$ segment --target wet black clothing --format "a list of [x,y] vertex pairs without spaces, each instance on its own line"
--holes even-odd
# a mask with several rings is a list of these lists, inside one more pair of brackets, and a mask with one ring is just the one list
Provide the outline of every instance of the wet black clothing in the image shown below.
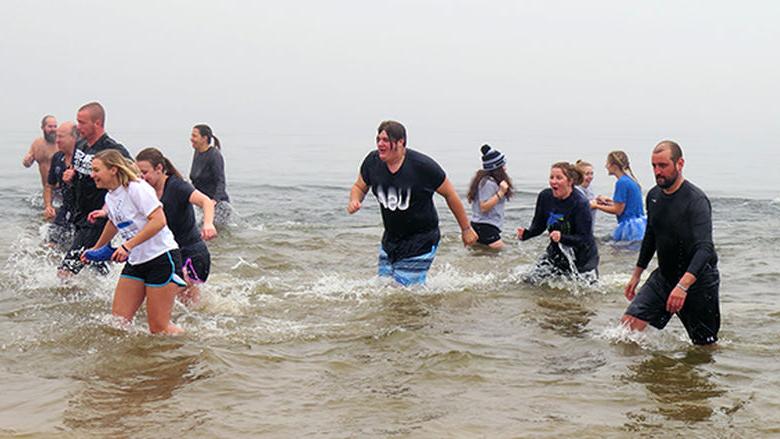
[[[548,188],[539,193],[531,226],[524,231],[522,240],[526,240],[537,236],[546,230],[550,232],[556,230],[561,232],[560,244],[570,247],[574,250],[575,264],[578,272],[582,273],[597,269],[599,261],[598,249],[593,234],[592,218],[589,201],[581,191],[573,190],[570,196],[562,200],[554,197],[552,189]],[[551,241],[546,250],[548,255],[555,265],[564,270],[568,269],[568,261],[558,245]]]
[[650,190],[646,198],[646,208],[648,217],[646,231],[642,244],[637,264],[641,268],[647,267],[655,252],[658,252],[658,266],[666,279],[676,283],[685,273],[689,272],[698,278],[703,271],[717,267],[717,259],[712,238],[711,204],[702,190],[686,180],[677,191],[670,195],[666,194],[657,186]]
[[180,248],[186,247],[202,241],[196,222],[194,210],[189,200],[191,195],[195,190],[193,186],[174,175],[167,177],[164,187],[162,197],[160,198],[167,221],[167,225],[173,234],[176,241]]
[[189,178],[195,188],[209,197],[216,201],[229,201],[229,197],[226,191],[226,182],[224,164],[224,160],[219,149],[215,147],[211,147],[203,152],[194,151]]
[[68,168],[65,155],[62,151],[58,151],[52,156],[52,160],[47,179],[47,183],[51,186],[55,187],[60,193],[62,197],[62,203],[53,222],[58,225],[63,226],[73,222],[75,209],[75,196],[72,183],[66,183],[63,179],[63,174]]
[[438,215],[433,202],[433,195],[446,179],[445,171],[431,158],[417,151],[407,149],[405,158],[400,168],[393,174],[379,157],[378,151],[374,150],[366,156],[361,166],[360,172],[363,179],[379,202],[385,230],[382,239],[382,245],[391,262],[427,253],[439,242],[440,234],[438,223]]
[[[98,189],[90,175],[92,170],[92,160],[98,152],[108,149],[115,149],[128,159],[132,160],[130,154],[123,146],[104,134],[91,147],[84,139],[78,143],[74,152],[73,164],[76,174],[72,182],[76,207],[75,212],[75,222],[81,226],[91,226],[86,219],[88,214],[103,207],[107,189]],[[106,219],[102,218],[95,223],[102,229]]]

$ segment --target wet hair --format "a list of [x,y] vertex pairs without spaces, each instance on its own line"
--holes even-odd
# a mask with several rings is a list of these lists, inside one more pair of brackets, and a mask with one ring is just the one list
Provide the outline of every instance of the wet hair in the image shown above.
[[105,111],[103,106],[98,102],[94,101],[89,103],[88,103],[79,108],[78,112],[84,111],[88,111],[93,122],[100,122],[100,126],[105,126]]
[[140,151],[136,156],[136,162],[147,161],[155,168],[159,165],[161,165],[164,173],[168,176],[175,176],[183,180],[182,176],[169,159],[164,156],[157,148],[149,147]]
[[622,172],[626,173],[627,172],[632,179],[638,184],[640,184],[638,180],[631,169],[629,159],[627,155],[624,151],[619,150],[615,150],[610,152],[607,157],[607,162],[618,166]]
[[204,124],[196,124],[193,128],[198,130],[200,135],[207,138],[208,144],[211,144],[213,139],[214,146],[221,150],[221,145],[219,140],[213,133],[212,129],[208,125]]
[[673,141],[669,140],[663,140],[657,144],[653,151],[655,153],[660,152],[667,149],[670,150],[670,154],[672,162],[676,162],[683,157],[683,153],[681,148],[679,144]]
[[555,168],[560,169],[569,180],[571,180],[573,185],[581,185],[584,179],[583,173],[574,165],[568,162],[557,162],[552,165],[550,169]]
[[400,140],[404,140],[404,146],[406,146],[408,142],[407,141],[406,130],[404,126],[399,122],[391,120],[388,120],[381,122],[377,130],[377,134],[380,134],[384,130],[392,142],[396,142]]
[[505,195],[508,200],[513,196],[513,185],[511,180],[503,166],[489,171],[483,169],[479,169],[471,181],[467,197],[468,202],[472,202],[476,199],[478,199],[478,193],[480,185],[484,178],[492,178],[498,185],[502,181],[506,181],[509,187],[508,188]]
[[140,179],[131,162],[122,155],[118,150],[112,149],[107,149],[96,153],[93,159],[98,159],[108,168],[117,168],[117,177],[121,185],[127,187],[130,181],[134,181]]
[[48,119],[51,118],[56,118],[52,115],[48,114],[44,116],[41,121],[41,128],[44,128]]

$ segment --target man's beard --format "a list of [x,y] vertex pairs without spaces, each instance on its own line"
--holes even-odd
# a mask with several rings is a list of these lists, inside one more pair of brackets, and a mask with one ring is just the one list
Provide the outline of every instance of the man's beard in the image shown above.
[[55,143],[56,137],[56,132],[44,132],[43,136],[46,142],[51,144],[54,143]]
[[671,185],[672,187],[679,177],[679,172],[675,171],[675,173],[668,179],[664,177],[656,177],[656,181],[658,186],[662,189],[669,189]]

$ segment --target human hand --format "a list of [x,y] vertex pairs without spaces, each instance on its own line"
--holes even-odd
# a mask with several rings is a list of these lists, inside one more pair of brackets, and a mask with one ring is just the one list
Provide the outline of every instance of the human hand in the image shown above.
[[555,230],[551,232],[550,231],[549,236],[552,241],[557,243],[560,242],[561,236],[561,232],[557,230]]
[[122,262],[126,261],[129,255],[129,251],[125,251],[125,245],[123,244],[116,248],[114,252],[111,257],[111,260],[117,262]]
[[361,202],[357,200],[350,200],[347,207],[347,213],[352,214],[358,211],[361,207]]
[[101,209],[100,210],[96,210],[89,213],[87,217],[87,221],[92,224],[93,224],[98,220],[96,219],[102,218],[107,216],[107,212],[105,210]]
[[478,237],[477,233],[474,231],[472,227],[468,227],[468,228],[462,231],[462,240],[465,246],[470,246],[477,242]]
[[204,224],[201,231],[201,237],[202,239],[207,241],[212,239],[217,236],[218,232],[213,224],[208,224],[204,222]]
[[63,173],[63,177],[62,177],[64,182],[69,184],[72,183],[75,174],[75,170],[72,168],[67,168]]
[[23,162],[22,163],[24,167],[29,167],[35,162],[34,157],[31,153],[27,153],[23,158]]
[[56,215],[56,211],[53,206],[48,206],[44,208],[43,215],[45,220],[49,221],[53,219]]
[[518,227],[516,230],[516,237],[518,240],[522,240],[525,230],[526,229],[522,227]]
[[505,194],[506,194],[509,188],[509,185],[507,181],[506,180],[502,180],[499,184],[499,188],[502,193]]
[[624,288],[624,294],[628,301],[632,301],[636,294],[636,288],[639,282],[639,276],[632,276],[631,278]]
[[676,313],[681,310],[687,297],[687,293],[677,286],[675,286],[668,298],[666,305],[666,310],[672,314]]

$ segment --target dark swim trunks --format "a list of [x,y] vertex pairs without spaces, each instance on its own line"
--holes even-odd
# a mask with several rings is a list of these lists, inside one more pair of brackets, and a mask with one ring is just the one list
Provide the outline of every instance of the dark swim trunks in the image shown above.
[[[709,267],[704,269],[689,290],[683,307],[677,314],[684,326],[692,342],[698,345],[703,345],[717,342],[717,335],[720,325],[719,302],[719,273],[717,269]],[[676,284],[668,281],[657,268],[650,276],[629,305],[625,313],[647,322],[652,326],[662,330],[673,316],[666,310],[666,303],[671,292]]]

